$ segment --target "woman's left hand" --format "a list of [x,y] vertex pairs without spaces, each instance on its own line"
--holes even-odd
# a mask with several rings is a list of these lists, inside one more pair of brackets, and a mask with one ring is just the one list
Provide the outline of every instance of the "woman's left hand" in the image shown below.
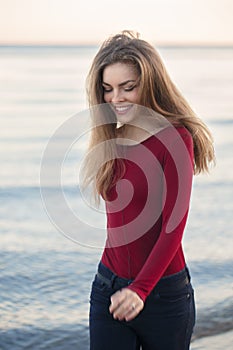
[[114,293],[111,297],[111,304],[109,308],[110,313],[112,313],[114,318],[120,320],[124,320],[129,321],[136,317],[143,308],[144,304],[143,300],[139,297],[137,293],[129,289],[125,288],[124,288]]

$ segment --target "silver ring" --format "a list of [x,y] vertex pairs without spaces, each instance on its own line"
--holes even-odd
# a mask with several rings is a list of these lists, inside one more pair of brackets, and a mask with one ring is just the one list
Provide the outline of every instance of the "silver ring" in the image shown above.
[[131,306],[132,308],[132,310],[134,310],[136,306],[135,306],[134,302]]

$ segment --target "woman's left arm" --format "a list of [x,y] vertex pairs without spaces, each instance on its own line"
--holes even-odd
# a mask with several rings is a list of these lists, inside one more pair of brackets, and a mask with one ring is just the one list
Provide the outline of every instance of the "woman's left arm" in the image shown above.
[[144,301],[163,275],[180,247],[183,234],[187,219],[191,194],[194,165],[193,142],[191,134],[184,128],[179,128],[178,138],[171,143],[165,157],[163,165],[163,170],[165,181],[163,199],[164,204],[162,212],[162,225],[160,234],[158,239],[146,261],[143,267],[136,278],[128,288],[138,294]]

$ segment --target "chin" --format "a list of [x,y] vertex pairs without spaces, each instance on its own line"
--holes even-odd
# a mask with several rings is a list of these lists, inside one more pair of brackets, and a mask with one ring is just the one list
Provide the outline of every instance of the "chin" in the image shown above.
[[133,121],[135,118],[135,112],[134,114],[131,110],[130,112],[124,114],[120,114],[116,113],[117,121],[117,122],[121,124],[125,124],[133,122]]
[[130,117],[117,117],[117,124],[121,126],[127,124],[131,124],[133,122],[134,118]]

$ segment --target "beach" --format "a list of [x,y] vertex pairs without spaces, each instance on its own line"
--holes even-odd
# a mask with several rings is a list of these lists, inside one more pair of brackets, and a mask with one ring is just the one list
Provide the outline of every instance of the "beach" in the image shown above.
[[[97,48],[93,47],[0,47],[0,93],[1,97],[0,110],[1,125],[0,136],[0,155],[1,161],[0,184],[0,270],[0,350],[12,350],[25,349],[88,350],[88,317],[90,289],[102,251],[105,234],[105,215],[86,206],[77,188],[77,165],[82,159],[85,141],[81,140],[70,146],[65,158],[62,182],[64,198],[82,224],[74,226],[74,234],[61,231],[46,208],[46,201],[41,194],[41,186],[45,186],[50,200],[56,203],[57,215],[66,222],[63,203],[57,201],[58,189],[48,182],[42,185],[40,180],[41,162],[46,146],[58,128],[75,115],[81,127],[86,126],[82,116],[86,115],[85,78]],[[211,129],[215,142],[217,164],[208,175],[201,175],[194,178],[190,210],[183,243],[186,260],[190,270],[196,299],[197,319],[191,350],[231,349],[233,341],[233,276],[232,261],[233,161],[232,156],[233,136],[233,102],[232,98],[233,78],[233,48],[177,48],[161,47],[159,50],[172,77],[196,111]],[[103,230],[103,235],[95,235],[97,226]],[[56,155],[49,160],[56,162]]]
[[215,350],[219,350],[223,348],[226,349],[230,349],[232,348],[233,340],[233,332],[231,331],[232,332],[227,332],[223,334],[213,336],[209,337],[205,337],[198,340],[192,344],[191,349],[192,350],[203,350],[208,349]]

